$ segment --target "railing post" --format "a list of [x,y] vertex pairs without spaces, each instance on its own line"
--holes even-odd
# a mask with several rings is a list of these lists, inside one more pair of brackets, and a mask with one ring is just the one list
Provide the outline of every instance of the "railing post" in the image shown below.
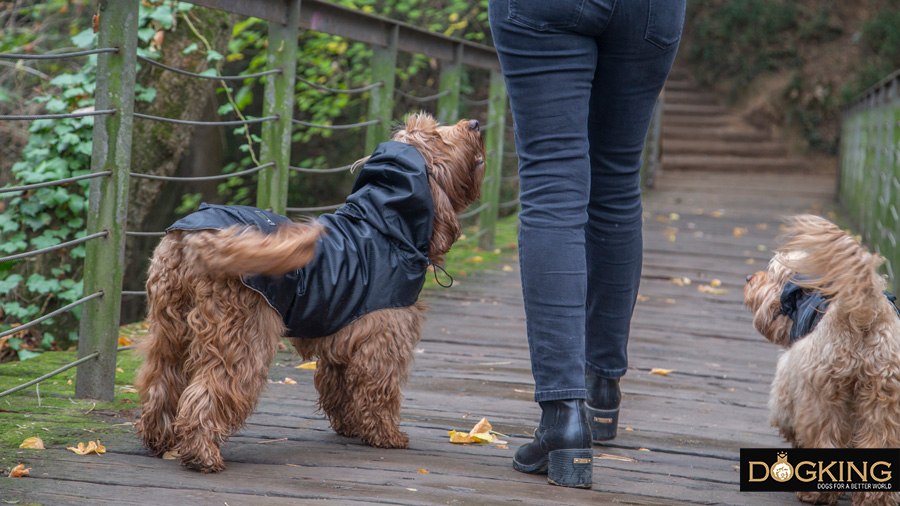
[[287,0],[284,24],[273,22],[269,23],[267,58],[267,68],[272,69],[280,69],[281,73],[267,76],[264,94],[264,116],[277,115],[279,119],[264,123],[261,130],[261,164],[275,162],[274,166],[264,169],[260,173],[257,196],[257,207],[269,209],[278,214],[284,214],[287,206],[289,169],[292,140],[292,125],[296,76],[296,65],[301,0]]
[[437,116],[438,122],[444,125],[448,125],[458,120],[459,116],[460,85],[463,68],[462,62],[464,46],[461,44],[456,44],[453,61],[442,61],[440,77],[440,92],[450,91],[447,94],[439,98],[437,106]]
[[98,54],[95,109],[114,109],[117,113],[107,116],[96,116],[94,121],[91,172],[112,171],[111,176],[92,179],[90,184],[87,235],[107,231],[108,236],[86,243],[84,278],[84,294],[91,294],[103,291],[103,296],[86,302],[82,310],[78,351],[79,359],[99,351],[97,359],[88,361],[77,368],[75,397],[111,401],[114,397],[116,353],[118,341],[124,259],[128,188],[132,140],[138,18],[138,1],[99,0],[99,47],[117,47],[119,52]]
[[372,120],[379,119],[380,123],[368,126],[366,133],[366,154],[372,153],[379,143],[387,141],[390,137],[393,115],[394,93],[399,32],[399,25],[392,25],[388,34],[388,43],[387,47],[373,46],[372,65],[373,78],[375,82],[383,82],[383,86],[371,90],[369,102],[368,119]]
[[488,127],[485,133],[485,148],[489,155],[485,161],[486,165],[485,177],[482,190],[482,203],[488,204],[481,212],[479,216],[479,229],[486,231],[479,239],[479,247],[492,250],[494,247],[499,208],[503,152],[506,124],[507,96],[505,84],[502,74],[498,71],[491,71],[488,113]]

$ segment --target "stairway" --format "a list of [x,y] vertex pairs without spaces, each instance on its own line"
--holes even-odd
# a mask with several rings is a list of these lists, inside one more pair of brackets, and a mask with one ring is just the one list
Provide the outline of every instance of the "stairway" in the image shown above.
[[809,170],[809,164],[803,159],[791,156],[785,141],[774,137],[768,132],[757,129],[744,121],[741,117],[720,103],[716,95],[699,87],[684,69],[673,70],[665,86],[662,132],[662,166],[665,171],[728,171],[805,172]]

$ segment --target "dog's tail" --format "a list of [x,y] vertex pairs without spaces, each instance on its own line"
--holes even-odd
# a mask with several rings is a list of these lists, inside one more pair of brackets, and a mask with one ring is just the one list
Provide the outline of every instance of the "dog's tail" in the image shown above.
[[261,233],[257,228],[237,225],[224,230],[189,234],[184,239],[198,259],[210,269],[221,273],[235,275],[261,274],[273,276],[287,273],[302,267],[311,261],[314,256],[317,241],[324,232],[324,227],[316,222],[302,224],[298,223],[281,224],[272,234]]
[[779,250],[778,261],[796,273],[797,279],[793,281],[800,286],[818,291],[835,302],[828,308],[841,314],[841,320],[847,322],[854,330],[863,331],[869,328],[884,310],[891,311],[883,292],[885,285],[884,279],[877,271],[885,259],[876,253],[871,253],[854,238],[826,219],[812,215],[798,215],[788,219],[785,235],[789,241]]

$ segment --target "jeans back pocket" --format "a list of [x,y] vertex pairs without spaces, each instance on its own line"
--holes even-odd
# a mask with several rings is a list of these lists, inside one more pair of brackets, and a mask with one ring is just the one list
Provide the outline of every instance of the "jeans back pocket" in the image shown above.
[[541,0],[509,0],[509,10],[508,17],[511,22],[540,31],[556,29],[574,28],[580,20],[585,0],[557,0],[553,1]]
[[666,49],[680,40],[685,17],[686,0],[648,0],[648,19],[645,39],[661,48]]

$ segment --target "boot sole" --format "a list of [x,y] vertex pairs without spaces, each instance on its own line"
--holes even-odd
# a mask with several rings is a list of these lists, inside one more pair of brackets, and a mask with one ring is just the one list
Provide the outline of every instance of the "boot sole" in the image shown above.
[[588,417],[592,435],[592,440],[595,442],[607,441],[616,438],[617,432],[619,409],[609,410],[604,410],[593,408],[585,403],[585,409]]
[[530,474],[548,474],[548,483],[559,486],[578,488],[592,488],[592,459],[593,455],[591,449],[567,449],[551,451],[549,455],[530,465],[522,464],[514,459],[513,466],[515,470]]

